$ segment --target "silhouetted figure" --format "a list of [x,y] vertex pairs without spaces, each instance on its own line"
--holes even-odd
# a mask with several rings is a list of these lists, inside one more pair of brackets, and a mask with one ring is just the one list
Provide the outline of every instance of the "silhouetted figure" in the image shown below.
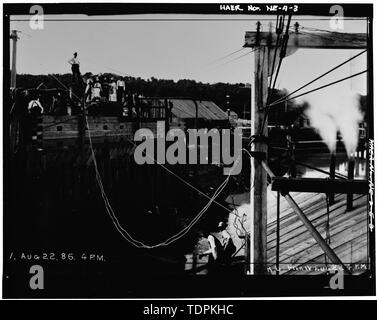
[[117,81],[116,85],[117,93],[117,102],[121,104],[123,103],[123,101],[125,90],[125,82],[123,78],[119,78]]
[[71,63],[72,77],[72,82],[75,83],[80,83],[81,79],[80,67],[80,63],[77,57],[77,53],[76,51],[73,55],[73,59],[72,57],[68,62],[70,65]]
[[31,100],[28,105],[28,110],[30,114],[34,115],[38,115],[44,113],[44,109],[41,104],[40,101],[39,97],[35,100]]
[[216,229],[212,232],[210,232],[207,238],[209,245],[210,249],[200,255],[200,256],[209,254],[208,265],[208,273],[213,274],[226,273],[229,269],[231,261],[231,257],[236,250],[236,248],[230,235],[226,230],[227,224],[220,220]]

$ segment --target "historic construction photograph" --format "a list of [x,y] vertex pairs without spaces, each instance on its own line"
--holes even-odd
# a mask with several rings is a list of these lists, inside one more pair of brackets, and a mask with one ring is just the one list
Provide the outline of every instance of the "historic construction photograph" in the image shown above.
[[3,5],[3,81],[3,298],[191,298],[360,295],[375,295],[374,162],[372,4],[268,4],[76,3],[22,4]]

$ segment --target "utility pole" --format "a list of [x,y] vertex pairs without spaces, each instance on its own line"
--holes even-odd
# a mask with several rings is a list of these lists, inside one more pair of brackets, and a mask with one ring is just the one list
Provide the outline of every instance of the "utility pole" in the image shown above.
[[[260,162],[254,158],[254,181],[250,181],[254,186],[251,197],[253,198],[253,205],[251,208],[253,217],[251,227],[251,239],[253,239],[253,243],[251,247],[254,253],[251,262],[254,267],[254,274],[267,274],[267,182],[267,173],[263,169]],[[254,122],[252,126],[255,135],[267,136],[268,132],[268,120],[266,119],[264,127],[262,128],[264,120],[266,101],[267,103],[268,85],[268,50],[266,46],[255,46],[254,63],[255,67],[254,74],[254,90],[255,94],[251,112]],[[263,142],[258,140],[254,142],[254,151],[267,154],[267,145]],[[257,30],[261,29],[258,26]]]
[[17,30],[12,30],[10,37],[13,41],[12,60],[11,78],[11,82],[10,87],[14,89],[15,87],[16,89],[16,77],[17,73],[16,68],[16,64],[17,46],[17,42],[18,38],[17,34]]
[[[250,48],[254,48],[254,69],[253,86],[251,103],[251,118],[252,122],[251,129],[251,135],[257,138],[250,147],[255,156],[267,156],[267,145],[258,139],[258,135],[267,136],[268,121],[267,117],[265,126],[262,128],[268,90],[268,47],[278,46],[277,35],[260,31],[260,22],[258,22],[256,31],[247,31],[245,35],[245,40],[244,47]],[[255,274],[266,274],[267,248],[266,244],[267,220],[267,176],[263,169],[263,164],[266,165],[265,161],[254,159],[254,170],[251,170],[251,185],[254,185],[254,190],[250,192],[250,231],[251,235],[250,240],[250,273]],[[296,51],[296,48],[325,49],[362,49],[367,48],[367,36],[363,33],[340,33],[323,31],[325,32],[315,32],[315,38],[310,32],[306,33],[295,33],[287,39],[286,45],[289,49],[286,56],[291,55]],[[293,200],[288,193],[285,197],[294,211],[323,250],[331,259],[336,264],[341,264],[341,262],[334,252],[326,243],[321,236],[302,211]],[[270,176],[274,178],[273,172],[269,171]]]

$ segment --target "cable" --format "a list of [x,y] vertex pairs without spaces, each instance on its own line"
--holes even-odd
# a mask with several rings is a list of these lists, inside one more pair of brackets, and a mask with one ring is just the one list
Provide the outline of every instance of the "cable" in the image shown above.
[[231,195],[232,203],[234,210],[236,216],[233,221],[233,225],[236,230],[237,236],[240,237],[242,233],[242,229],[241,231],[237,223],[237,218],[240,223],[243,230],[245,231],[245,229],[242,222],[238,212],[237,206],[236,206],[234,201],[234,197],[235,196]]
[[278,99],[270,104],[270,106],[273,105],[277,104],[281,102],[294,94],[300,90],[308,86],[318,80],[322,78],[328,74],[334,71],[364,53],[368,51],[366,50],[365,50],[345,61],[335,67],[324,73],[307,83],[300,87],[284,97]]
[[289,38],[289,28],[291,21],[292,15],[289,15],[287,25],[282,44],[282,47],[280,51],[279,58],[279,62],[276,74],[273,85],[272,90],[275,88],[276,83],[280,70],[282,62],[285,56]]
[[274,102],[269,105],[269,107],[276,105],[282,102],[286,102],[294,99],[305,95],[319,90],[341,82],[357,76],[367,72],[368,70],[369,69],[365,70],[347,77],[341,79],[327,84],[314,89],[308,91],[290,98],[288,99],[283,100],[279,102]]
[[[271,73],[269,88],[270,89],[272,85],[273,74],[275,66],[278,48],[279,46],[280,37],[283,30],[284,22],[283,20],[284,16],[277,16],[276,25],[276,30],[277,38],[275,46],[273,61],[271,72],[270,75]],[[267,100],[268,102],[270,94],[271,91],[269,90]]]
[[[286,52],[289,38],[289,29],[291,21],[292,15],[291,13],[288,17],[288,19],[286,29],[283,39],[282,46],[280,50],[279,59],[279,61],[275,77],[272,88],[270,86],[269,91],[271,95],[275,88],[276,83],[284,57],[286,56]],[[269,98],[271,97],[268,97],[266,103],[266,108],[261,128],[260,129],[260,133],[258,134],[262,135],[265,127],[269,110],[270,105],[269,104]],[[273,76],[272,74],[271,77]]]
[[[107,69],[114,72],[121,74],[124,76],[128,77],[132,77],[132,76],[126,73],[110,67],[103,64],[100,65]],[[86,60],[92,63],[92,64],[96,64],[97,66],[98,62],[96,62],[87,57],[85,57],[85,61]]]
[[243,47],[239,49],[235,51],[234,51],[231,53],[227,54],[224,56],[214,60],[211,62],[207,63],[204,67],[205,67],[209,65],[211,65],[216,62],[223,60],[226,58],[231,56],[247,48],[245,47]]
[[[88,136],[97,182],[100,189],[103,200],[107,211],[113,223],[117,230],[122,236],[125,239],[131,244],[138,248],[152,249],[157,247],[166,246],[178,240],[186,234],[201,217],[204,214],[215,199],[224,189],[228,182],[230,177],[233,170],[237,165],[240,157],[237,159],[235,164],[230,171],[227,177],[224,181],[218,188],[210,200],[207,204],[187,226],[177,233],[164,241],[159,243],[155,245],[147,245],[140,241],[133,238],[128,231],[123,228],[120,224],[113,210],[103,186],[101,177],[99,172],[91,135],[91,131],[88,120],[86,112],[84,106],[84,113],[86,124],[88,131]],[[171,171],[169,170],[173,174],[186,184],[193,186]],[[159,163],[152,158],[154,162],[162,166],[166,169],[163,165]],[[65,85],[58,80],[64,87]],[[202,192],[194,187],[197,191]],[[134,144],[134,141],[129,140]],[[229,211],[228,207],[225,209]],[[207,198],[208,196],[203,193]]]
[[231,60],[219,65],[220,66],[216,66],[218,67],[223,66],[232,62],[238,60],[243,57],[255,51],[255,49],[252,49],[252,50],[242,55]]
[[[163,168],[174,176],[181,181],[199,193],[205,197],[210,200],[211,198],[206,194],[189,183],[160,163],[153,159],[153,161],[163,167]],[[214,201],[215,203],[224,209],[230,212],[229,208],[227,208],[223,205],[216,201]],[[61,82],[56,78],[54,77],[62,86],[68,89],[68,87]],[[137,145],[132,141],[133,140],[128,139],[126,139],[130,142],[135,146]],[[81,100],[73,91],[72,93],[77,99]],[[48,75],[52,76],[51,74]]]
[[245,56],[255,51],[257,49],[252,49],[252,50],[233,59],[212,67],[205,70],[203,70],[196,75],[200,75],[204,73],[204,72],[208,72],[216,69],[223,66],[240,59]]
[[222,191],[225,187],[229,179],[234,167],[230,170],[229,174],[222,184],[218,188],[208,203],[198,214],[190,223],[190,224],[174,235],[163,242],[155,245],[147,245],[137,240],[133,239],[131,235],[124,229],[120,225],[108,200],[107,196],[103,187],[100,175],[98,169],[91,137],[89,123],[85,114],[86,123],[87,121],[89,143],[91,148],[94,166],[95,168],[97,181],[101,191],[102,196],[105,203],[106,208],[114,225],[121,235],[129,242],[133,245],[139,248],[143,248],[150,249],[163,246],[167,246],[173,242],[178,240],[185,235],[200,218],[206,211],[214,200]]

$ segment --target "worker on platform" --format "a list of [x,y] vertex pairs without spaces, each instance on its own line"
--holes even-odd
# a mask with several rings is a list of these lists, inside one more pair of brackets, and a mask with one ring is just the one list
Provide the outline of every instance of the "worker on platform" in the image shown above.
[[98,77],[97,77],[95,82],[93,86],[92,93],[92,100],[100,100],[101,98],[102,86],[100,82]]
[[220,221],[214,231],[209,233],[207,238],[209,246],[209,250],[206,251],[199,256],[209,255],[208,264],[208,273],[221,273],[226,272],[229,268],[231,261],[232,256],[236,250],[236,248],[230,235],[226,230],[227,225],[224,221]]
[[80,63],[77,57],[77,53],[76,51],[73,55],[73,56],[68,62],[70,65],[71,63],[72,77],[72,82],[79,82],[81,78],[80,67]]
[[92,100],[93,87],[94,83],[93,84],[93,79],[89,77],[87,80],[86,85],[85,94],[86,100],[84,101],[89,102]]
[[117,81],[116,85],[117,89],[117,102],[121,104],[123,103],[123,101],[125,90],[125,83],[124,78],[119,78]]
[[118,101],[117,100],[117,86],[115,81],[114,78],[111,78],[111,80],[109,90],[109,101],[114,102]]
[[29,102],[28,107],[28,112],[31,114],[37,115],[42,114],[44,113],[44,109],[41,104],[40,102],[40,98],[39,97],[36,99],[34,99]]

